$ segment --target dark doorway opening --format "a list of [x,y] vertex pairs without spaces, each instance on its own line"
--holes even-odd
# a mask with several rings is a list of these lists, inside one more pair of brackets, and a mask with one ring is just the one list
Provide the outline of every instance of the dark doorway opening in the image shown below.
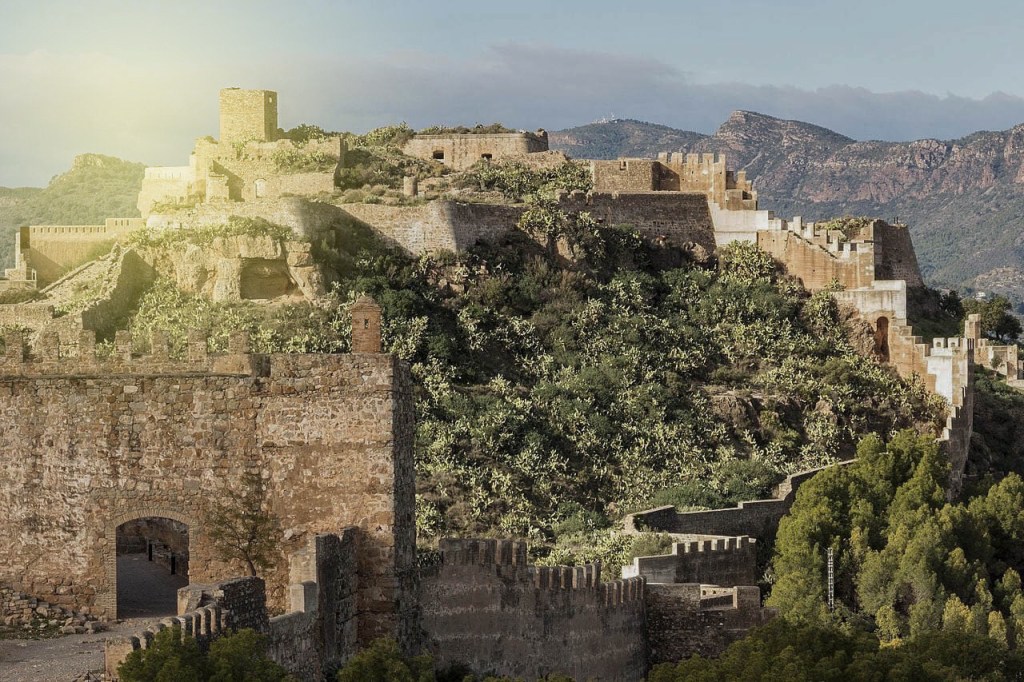
[[433,159],[437,161],[441,161],[443,162],[445,158],[445,153],[441,150],[437,150],[433,152]]
[[889,344],[888,343],[889,322],[888,318],[883,316],[878,318],[875,326],[873,351],[876,357],[882,362],[888,362],[890,358]]
[[188,555],[189,534],[187,524],[171,519],[158,517],[146,517],[132,520],[118,526],[116,539],[117,585],[117,613],[119,618],[139,618],[162,617],[177,614],[177,590],[188,584]]

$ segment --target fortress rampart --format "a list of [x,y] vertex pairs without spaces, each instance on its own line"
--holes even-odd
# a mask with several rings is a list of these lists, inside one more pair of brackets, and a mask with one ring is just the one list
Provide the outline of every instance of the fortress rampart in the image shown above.
[[150,648],[156,634],[167,628],[179,627],[182,637],[193,636],[204,651],[213,640],[236,629],[250,627],[268,636],[268,656],[302,680],[320,680],[326,672],[337,668],[358,650],[358,529],[348,528],[337,534],[325,533],[309,538],[308,546],[292,555],[287,613],[270,618],[266,605],[266,589],[263,580],[257,577],[237,578],[206,585],[196,584],[178,590],[179,615],[162,621],[134,635],[107,640],[105,648],[105,672],[116,678],[117,667],[132,650]]
[[168,518],[189,526],[190,582],[209,582],[238,570],[218,559],[205,531],[212,503],[248,471],[259,471],[268,485],[268,504],[284,528],[296,529],[291,540],[283,542],[277,567],[267,574],[269,601],[281,606],[288,581],[284,557],[309,535],[354,525],[360,533],[358,612],[361,641],[386,633],[408,642],[412,637],[414,544],[411,381],[406,367],[393,357],[378,354],[324,355],[258,355],[249,353],[245,335],[232,336],[227,355],[209,355],[202,335],[193,334],[186,358],[168,357],[166,338],[155,335],[150,356],[133,356],[131,336],[120,332],[110,357],[98,357],[88,335],[83,335],[76,353],[70,357],[51,334],[29,352],[19,334],[8,335],[0,368],[0,404],[10,424],[0,434],[2,451],[19,455],[4,459],[0,481],[0,521],[8,529],[0,570],[0,580],[52,603],[111,617],[116,616],[116,529],[123,523],[146,517]]
[[731,587],[756,584],[759,578],[756,565],[757,553],[756,540],[747,536],[719,538],[673,544],[672,552],[668,555],[636,557],[631,564],[623,567],[622,574],[624,578],[642,576],[650,583],[700,583]]
[[16,234],[16,269],[23,265],[34,271],[39,285],[43,286],[56,280],[73,268],[101,255],[104,247],[108,249],[118,237],[145,226],[144,221],[136,218],[106,219],[105,225],[39,225],[23,228]]
[[527,132],[488,134],[457,134],[429,135],[417,134],[403,146],[402,151],[406,155],[427,160],[437,161],[457,170],[465,170],[482,161],[502,161],[530,154],[549,151],[548,136],[545,131],[539,130],[534,133]]
[[696,584],[653,584],[647,584],[645,593],[648,615],[649,655],[652,666],[664,662],[676,662],[694,655],[717,656],[730,644],[746,635],[750,629],[768,623],[775,615],[775,609],[762,608],[760,590],[757,586],[741,586],[726,588]]
[[473,669],[532,680],[557,671],[580,680],[643,680],[646,670],[644,615],[644,579],[638,578],[600,583],[600,564],[579,567],[539,567],[526,565],[526,544],[507,540],[441,540],[439,563],[423,571],[421,578],[422,627],[426,635],[425,645],[440,665],[461,662]]

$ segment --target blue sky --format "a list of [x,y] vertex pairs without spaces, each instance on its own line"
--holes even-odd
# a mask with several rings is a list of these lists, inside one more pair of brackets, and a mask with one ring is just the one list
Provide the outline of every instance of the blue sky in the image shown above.
[[193,138],[216,132],[216,90],[227,85],[278,90],[282,126],[311,121],[331,129],[360,131],[401,120],[415,126],[501,122],[518,127],[556,129],[612,116],[636,118],[711,133],[735,108],[817,123],[858,139],[954,138],[979,129],[1003,129],[1024,121],[1024,51],[1015,44],[1024,27],[1024,15],[1013,2],[776,0],[726,2],[565,0],[497,2],[486,0],[376,1],[153,0],[0,0],[0,185],[41,184],[66,167],[77,152],[100,152],[155,164],[185,164]]

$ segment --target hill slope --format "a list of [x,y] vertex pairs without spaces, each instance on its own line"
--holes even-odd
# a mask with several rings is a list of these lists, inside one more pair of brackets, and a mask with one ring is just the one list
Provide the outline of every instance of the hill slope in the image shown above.
[[716,152],[727,154],[731,167],[747,170],[759,193],[761,205],[784,216],[800,214],[811,220],[847,214],[867,214],[901,218],[910,225],[923,274],[932,286],[982,289],[1007,294],[1019,301],[1024,300],[1024,241],[1020,234],[1024,211],[1024,124],[1006,131],[980,132],[952,141],[922,140],[907,142],[856,141],[819,126],[748,112],[736,112],[710,137],[676,130],[676,138],[662,126],[631,121],[613,121],[551,133],[552,147],[580,157],[652,156],[651,141],[661,139],[679,142],[661,151]]
[[124,161],[113,157],[95,154],[85,154],[75,157],[70,170],[53,178],[46,188],[0,188],[0,262],[8,267],[13,264],[13,233],[16,228],[30,224],[99,224],[109,217],[138,217],[136,202],[145,168],[144,164]]

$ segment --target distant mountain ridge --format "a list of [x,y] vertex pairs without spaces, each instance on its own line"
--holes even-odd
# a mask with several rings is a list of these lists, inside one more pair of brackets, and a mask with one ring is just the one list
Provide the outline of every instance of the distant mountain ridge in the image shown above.
[[953,141],[927,139],[908,142],[857,141],[814,124],[780,119],[750,111],[735,111],[712,136],[629,120],[608,121],[549,133],[552,147],[578,158],[652,157],[659,151],[710,152],[725,153],[731,168],[746,170],[758,191],[762,206],[782,216],[801,214],[808,220],[852,214],[867,214],[888,218],[899,217],[910,225],[923,273],[932,286],[978,289],[1008,294],[1024,302],[1024,123],[1006,131],[978,132]]

